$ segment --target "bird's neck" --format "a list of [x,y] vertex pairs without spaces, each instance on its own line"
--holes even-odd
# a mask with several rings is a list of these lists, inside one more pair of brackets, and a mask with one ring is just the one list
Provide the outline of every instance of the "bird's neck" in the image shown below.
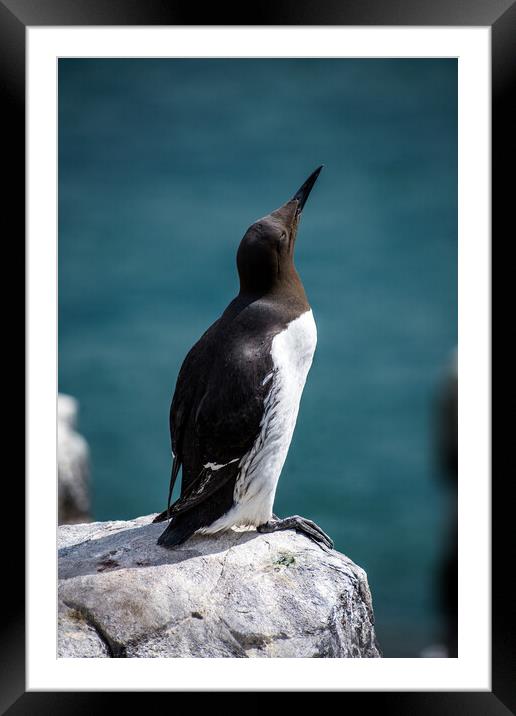
[[263,299],[270,299],[271,301],[298,306],[300,311],[308,310],[310,307],[303,284],[294,266],[289,270],[285,271],[269,283],[269,284],[258,289],[254,287],[247,286],[241,280],[239,298],[248,302]]

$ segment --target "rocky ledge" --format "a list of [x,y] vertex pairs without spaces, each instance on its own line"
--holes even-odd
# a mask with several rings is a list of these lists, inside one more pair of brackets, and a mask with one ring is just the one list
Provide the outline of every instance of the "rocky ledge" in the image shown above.
[[155,544],[164,524],[151,524],[154,514],[131,521],[64,525],[59,528],[59,608],[58,657],[381,657],[376,641],[371,598],[365,572],[343,554],[323,549],[303,535],[290,531],[262,535],[253,530],[232,531],[214,537],[195,536],[178,548],[168,550]]

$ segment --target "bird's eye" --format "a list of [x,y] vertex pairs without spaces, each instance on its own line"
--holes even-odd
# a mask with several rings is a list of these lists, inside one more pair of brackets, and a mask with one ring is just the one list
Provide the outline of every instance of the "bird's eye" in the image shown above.
[[284,241],[287,237],[287,235],[286,231],[284,231],[281,233],[280,240]]

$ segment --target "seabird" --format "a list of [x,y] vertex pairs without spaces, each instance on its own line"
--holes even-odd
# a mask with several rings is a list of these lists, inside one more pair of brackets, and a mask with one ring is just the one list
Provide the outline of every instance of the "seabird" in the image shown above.
[[[173,458],[167,509],[155,518],[156,522],[171,519],[157,543],[169,547],[181,544],[195,533],[212,534],[241,525],[255,526],[258,532],[266,533],[292,528],[331,548],[334,543],[315,522],[296,515],[281,519],[272,513],[277,485],[287,454],[297,419],[299,404],[316,345],[316,327],[303,285],[294,265],[294,250],[301,213],[323,166],[316,168],[289,202],[249,226],[239,246],[236,258],[241,290],[220,317],[204,334],[188,353],[180,370],[170,409],[170,425]],[[172,492],[180,467],[183,471],[180,498],[170,506]]]

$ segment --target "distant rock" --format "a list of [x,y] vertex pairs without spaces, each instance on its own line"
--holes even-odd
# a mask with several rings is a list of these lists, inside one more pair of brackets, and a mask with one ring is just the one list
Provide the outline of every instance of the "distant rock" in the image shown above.
[[376,641],[370,592],[365,572],[341,553],[323,549],[305,536],[292,531],[259,534],[254,530],[235,530],[215,536],[195,536],[173,551],[155,544],[164,524],[152,524],[153,514],[126,522],[110,522],[63,526],[59,528],[59,609],[58,656],[64,657],[381,657]]
[[89,450],[86,440],[76,431],[78,411],[78,401],[69,395],[59,394],[58,399],[58,448],[57,453],[58,461],[58,518],[59,524],[65,524],[90,521],[90,488],[89,465]]

